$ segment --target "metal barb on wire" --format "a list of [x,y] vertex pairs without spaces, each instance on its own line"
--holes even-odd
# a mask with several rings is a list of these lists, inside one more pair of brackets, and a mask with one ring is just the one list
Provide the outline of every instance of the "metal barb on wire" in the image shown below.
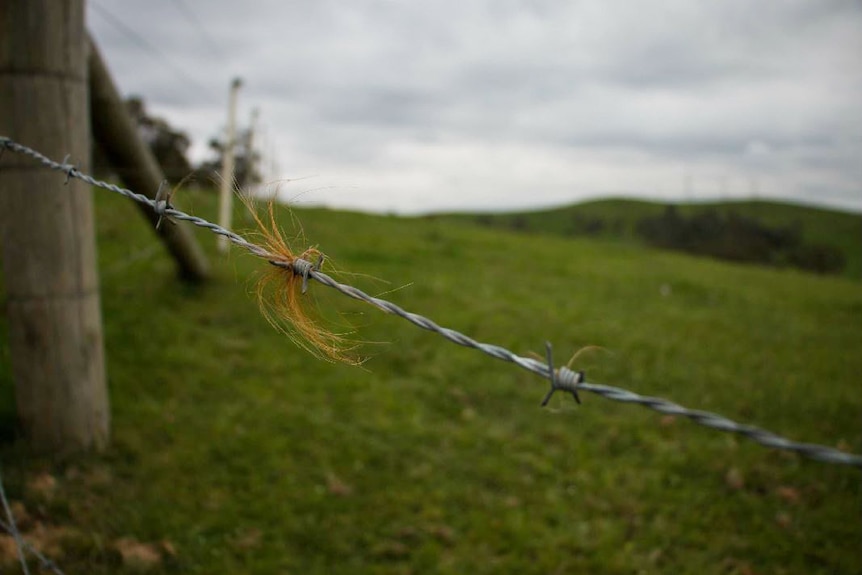
[[170,202],[173,191],[167,180],[162,180],[156,194],[154,210],[159,216],[156,226],[156,230],[159,230],[163,220],[166,220],[172,224],[175,223],[165,215],[166,211],[174,208]]
[[77,167],[74,165],[68,164],[68,160],[71,158],[71,154],[67,154],[64,158],[62,163],[63,167],[63,171],[65,171],[66,175],[64,185],[68,185],[71,178],[75,176],[78,172]]
[[[325,256],[319,253],[317,261],[313,263],[307,260],[300,258],[294,259],[290,264],[290,269],[296,274],[302,277],[301,293],[304,294],[307,292],[308,280],[312,272],[319,272],[323,264]],[[275,261],[270,263],[278,265]]]
[[[541,403],[542,408],[546,406],[555,392],[558,390],[563,390],[571,392],[576,402],[582,404],[577,392],[577,385],[583,381],[584,377],[584,372],[573,372],[564,367],[559,370],[555,369],[552,354],[552,344],[546,341],[546,353],[549,377],[551,387]],[[575,377],[565,377],[571,374]],[[563,381],[559,382],[562,377]]]
[[[177,220],[186,221],[225,237],[254,255],[268,260],[271,264],[290,269],[303,277],[303,292],[307,285],[307,279],[311,278],[351,298],[365,302],[383,311],[397,316],[421,328],[435,333],[455,344],[478,350],[494,358],[512,363],[526,370],[552,381],[552,390],[561,389],[575,393],[580,390],[592,392],[614,401],[638,404],[661,413],[685,417],[703,426],[717,430],[741,435],[772,449],[787,450],[821,462],[862,468],[862,456],[848,453],[822,445],[795,442],[768,431],[753,426],[740,424],[714,413],[688,409],[664,399],[639,395],[621,388],[584,382],[583,372],[575,372],[564,366],[555,371],[548,352],[548,365],[530,358],[520,356],[500,346],[479,342],[458,331],[440,326],[429,318],[405,310],[392,302],[371,296],[358,288],[338,282],[320,270],[321,258],[316,265],[300,258],[288,262],[280,261],[277,256],[233,232],[206,220],[166,206],[163,213]],[[0,147],[29,156],[49,168],[62,171],[91,185],[115,192],[156,209],[155,201],[141,194],[93,178],[52,160],[35,150],[0,135]]]

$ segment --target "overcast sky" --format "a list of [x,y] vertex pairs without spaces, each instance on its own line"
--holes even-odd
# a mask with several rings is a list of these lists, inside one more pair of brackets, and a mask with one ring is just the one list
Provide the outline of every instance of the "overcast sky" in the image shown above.
[[306,178],[280,187],[282,197],[298,203],[407,214],[447,210],[497,210],[545,207],[612,195],[658,199],[773,198],[862,210],[862,4],[854,1],[752,1],[450,0],[411,2],[401,0],[303,1],[265,0],[88,0],[88,22],[123,94],[143,96],[151,112],[191,135],[194,160],[206,156],[206,141],[225,127],[229,83],[235,75],[243,77],[238,118],[247,125],[253,108],[260,108],[261,140],[269,178]]

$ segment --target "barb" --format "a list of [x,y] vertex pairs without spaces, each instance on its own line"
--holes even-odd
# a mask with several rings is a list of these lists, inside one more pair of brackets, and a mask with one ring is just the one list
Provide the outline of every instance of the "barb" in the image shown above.
[[552,344],[546,341],[546,353],[550,383],[551,385],[550,389],[542,401],[541,406],[545,407],[548,403],[553,395],[558,390],[563,390],[571,392],[576,402],[581,405],[580,397],[577,392],[579,384],[584,381],[584,371],[575,372],[564,366],[558,370],[554,368],[552,352]]
[[[790,451],[821,462],[862,468],[862,456],[843,452],[823,445],[795,442],[760,428],[738,423],[714,413],[689,409],[664,399],[640,395],[621,388],[585,382],[583,374],[564,367],[555,370],[548,350],[548,365],[530,358],[520,356],[500,346],[479,342],[458,331],[440,326],[429,318],[410,312],[391,302],[371,296],[356,287],[340,283],[320,270],[319,265],[301,258],[285,261],[233,232],[203,219],[166,206],[163,214],[208,229],[257,256],[268,260],[272,265],[286,269],[303,278],[304,285],[309,277],[347,296],[369,304],[383,311],[397,316],[423,329],[433,332],[458,345],[478,350],[494,358],[511,363],[551,381],[551,393],[559,389],[572,392],[579,401],[577,390],[588,391],[614,401],[638,404],[661,413],[685,417],[708,428],[741,435],[769,448]],[[155,209],[160,209],[154,201],[145,196],[93,178],[64,163],[55,162],[35,150],[4,137],[0,137],[0,147],[32,157],[47,167],[64,172],[91,185],[115,192]]]
[[0,146],[11,151],[28,156],[36,160],[48,168],[66,173],[68,178],[76,178],[90,185],[120,194],[134,201],[150,206],[155,212],[165,216],[170,216],[177,220],[186,221],[209,230],[218,235],[223,236],[233,243],[245,249],[254,255],[262,258],[275,257],[263,248],[250,242],[241,236],[231,231],[199,217],[193,216],[169,206],[165,206],[163,210],[158,206],[158,202],[144,195],[94,178],[78,171],[74,165],[54,161],[35,150],[4,137],[0,137]]
[[159,217],[156,224],[156,230],[159,230],[164,219],[173,224],[173,221],[169,218],[165,218],[165,212],[169,209],[173,209],[173,206],[170,202],[173,191],[168,184],[167,180],[162,180],[156,194],[154,210],[158,215]]

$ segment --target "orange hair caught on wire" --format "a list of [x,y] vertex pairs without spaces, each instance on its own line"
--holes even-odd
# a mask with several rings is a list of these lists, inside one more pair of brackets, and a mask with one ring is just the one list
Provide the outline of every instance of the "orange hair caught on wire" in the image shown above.
[[[356,365],[362,364],[361,360],[349,354],[355,343],[321,325],[320,319],[310,316],[306,309],[311,299],[300,293],[304,279],[290,268],[273,265],[264,272],[257,285],[256,292],[261,313],[273,327],[285,334],[296,344],[319,358]],[[250,198],[241,196],[257,224],[264,248],[269,252],[272,261],[289,264],[298,258],[315,263],[322,254],[316,247],[309,248],[296,256],[276,221],[273,199],[268,203],[268,221],[262,220],[255,210]]]

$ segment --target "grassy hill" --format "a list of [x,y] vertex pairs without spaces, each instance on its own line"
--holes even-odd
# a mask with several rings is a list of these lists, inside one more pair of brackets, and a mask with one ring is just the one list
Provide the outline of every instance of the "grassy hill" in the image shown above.
[[[481,214],[447,214],[439,217],[449,220],[474,222],[484,226],[524,232],[563,236],[587,236],[613,241],[645,243],[637,231],[638,222],[646,218],[661,216],[668,204],[630,199],[608,199],[587,202],[553,209],[528,212]],[[836,247],[846,258],[843,276],[862,280],[862,215],[795,204],[760,201],[731,201],[733,202],[677,204],[680,215],[687,218],[711,209],[723,216],[732,213],[754,219],[771,228],[797,227],[800,231],[802,242]]]
[[[27,537],[40,543],[67,573],[133,573],[152,563],[151,572],[178,573],[720,573],[852,573],[860,571],[860,471],[808,461],[680,420],[584,393],[582,407],[558,393],[547,410],[538,408],[548,382],[312,284],[309,295],[320,309],[362,342],[363,369],[314,360],[264,322],[253,299],[253,277],[266,265],[235,250],[226,260],[214,255],[214,236],[197,232],[215,263],[215,280],[199,289],[183,286],[134,208],[121,198],[96,190],[106,352],[113,413],[113,445],[105,454],[58,461],[39,456],[9,437],[0,447],[3,479]],[[522,353],[543,352],[545,340],[553,341],[559,363],[583,345],[600,345],[608,351],[583,354],[577,363],[591,382],[612,384],[719,413],[802,440],[862,451],[859,343],[862,339],[862,290],[850,279],[727,264],[612,242],[504,233],[449,221],[380,217],[322,210],[295,211],[309,239],[332,257],[345,280],[475,337]],[[0,315],[0,417],[8,431],[14,419],[7,326]],[[176,200],[183,208],[208,218],[216,213],[211,195],[184,193]],[[5,556],[4,573],[17,567]]]

